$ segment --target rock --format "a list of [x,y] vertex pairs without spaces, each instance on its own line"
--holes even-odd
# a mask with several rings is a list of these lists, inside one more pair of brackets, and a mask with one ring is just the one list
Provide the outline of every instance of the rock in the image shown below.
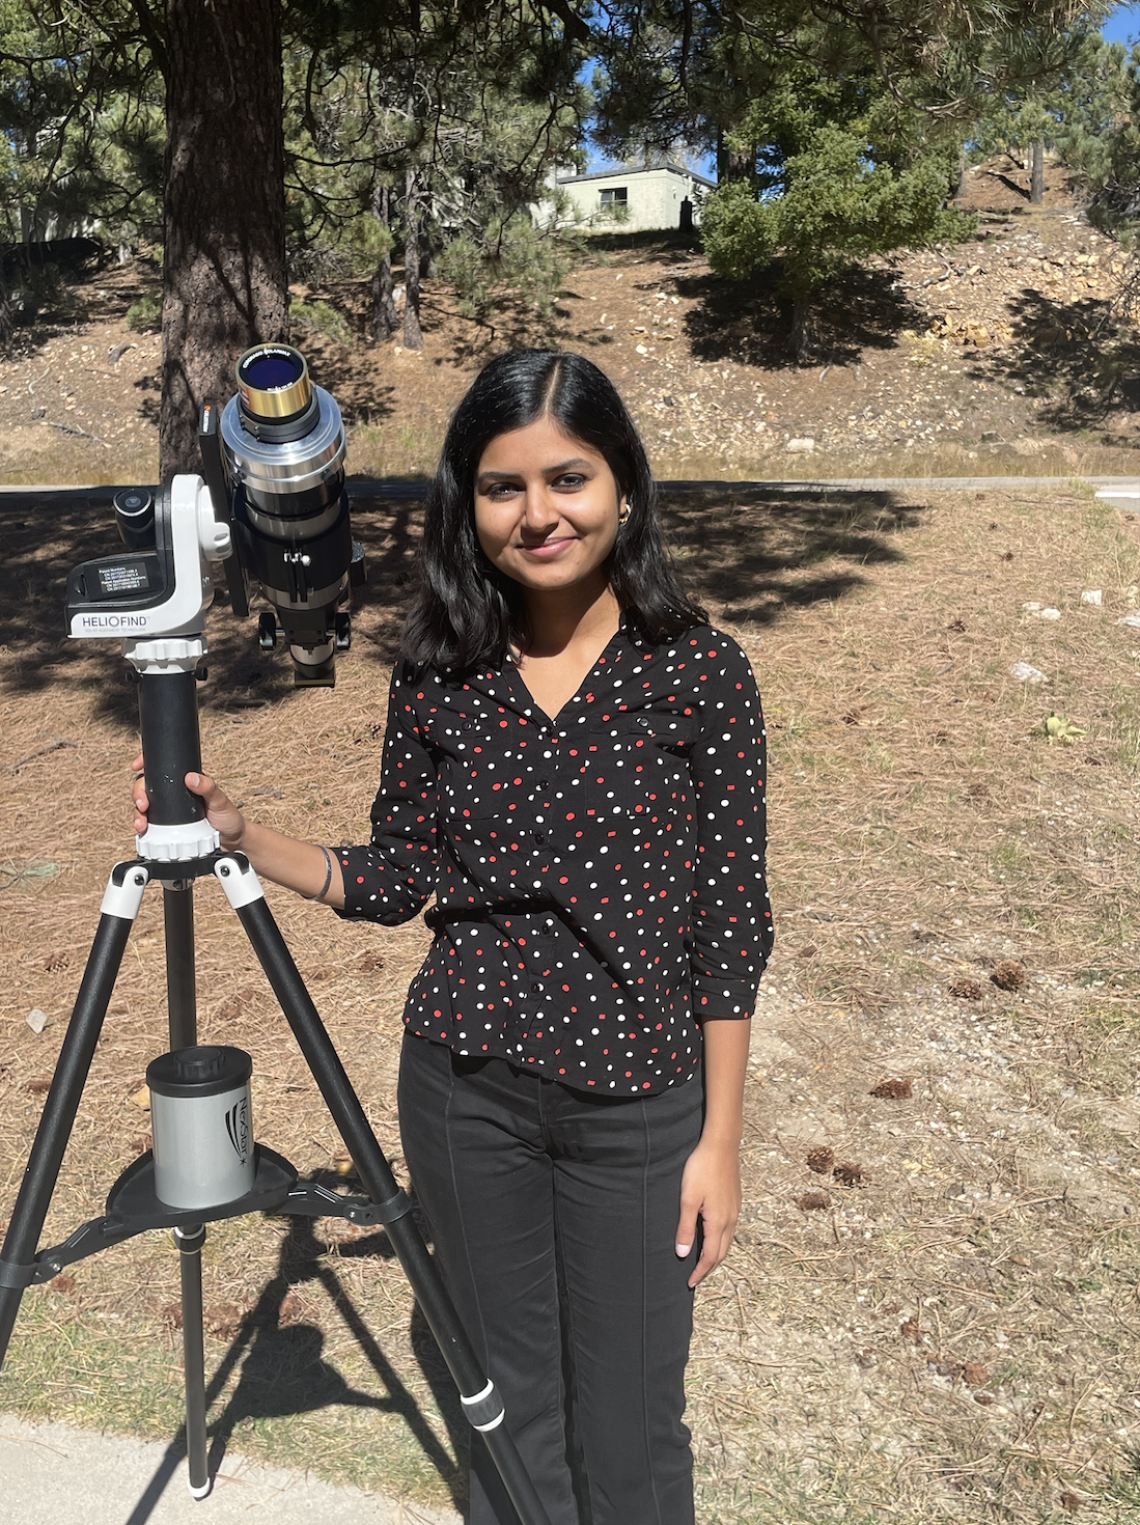
[[[1011,676],[1020,681],[1032,684],[1038,684],[1046,681],[1046,675],[1034,666],[1022,661],[1013,664],[1009,669]],[[1134,622],[1140,626],[1140,617]]]
[[43,1032],[49,1020],[47,1013],[35,1006],[27,1013],[26,1020],[27,1024],[35,1034],[39,1034]]
[[816,449],[814,437],[791,438],[784,447],[788,453],[811,453]]
[[1081,593],[1080,599],[1083,604],[1095,606],[1101,606],[1103,602],[1102,590],[1086,590]]
[[1116,623],[1125,626],[1133,628],[1140,628],[1140,614],[1131,614],[1119,618]]

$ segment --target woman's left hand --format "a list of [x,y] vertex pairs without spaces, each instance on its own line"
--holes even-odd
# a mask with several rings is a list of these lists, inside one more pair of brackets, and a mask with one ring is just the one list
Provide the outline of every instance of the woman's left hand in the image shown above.
[[695,1240],[699,1217],[703,1236],[700,1258],[687,1284],[693,1288],[725,1259],[731,1245],[741,1206],[739,1147],[735,1144],[702,1138],[686,1163],[682,1177],[681,1208],[675,1246],[678,1257],[686,1258]]

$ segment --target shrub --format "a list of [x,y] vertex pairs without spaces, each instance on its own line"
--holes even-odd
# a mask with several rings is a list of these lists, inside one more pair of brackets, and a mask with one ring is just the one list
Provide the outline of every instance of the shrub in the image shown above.
[[129,329],[134,332],[146,332],[155,330],[161,327],[162,304],[156,297],[144,295],[131,304],[126,313],[126,322]]

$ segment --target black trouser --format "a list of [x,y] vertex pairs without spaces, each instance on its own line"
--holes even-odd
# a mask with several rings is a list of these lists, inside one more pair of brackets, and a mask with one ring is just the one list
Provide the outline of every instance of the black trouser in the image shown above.
[[[682,1419],[692,1312],[691,1276],[698,1248],[683,1262],[674,1253],[683,1165],[699,1139],[703,1119],[700,1076],[656,1095],[623,1099],[595,1096],[520,1071],[501,1059],[462,1059],[443,1046],[407,1035],[401,1060],[399,1104],[404,1153],[458,1311],[504,1398],[508,1424],[554,1525],[693,1525],[690,1434]],[[483,1445],[474,1443],[470,1525],[513,1525]]]

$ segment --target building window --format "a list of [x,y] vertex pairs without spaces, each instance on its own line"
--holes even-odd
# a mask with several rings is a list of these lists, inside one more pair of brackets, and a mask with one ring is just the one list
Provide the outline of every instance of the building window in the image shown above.
[[603,210],[611,209],[617,206],[624,206],[628,204],[628,187],[623,187],[608,189],[601,189],[600,194],[600,205]]

